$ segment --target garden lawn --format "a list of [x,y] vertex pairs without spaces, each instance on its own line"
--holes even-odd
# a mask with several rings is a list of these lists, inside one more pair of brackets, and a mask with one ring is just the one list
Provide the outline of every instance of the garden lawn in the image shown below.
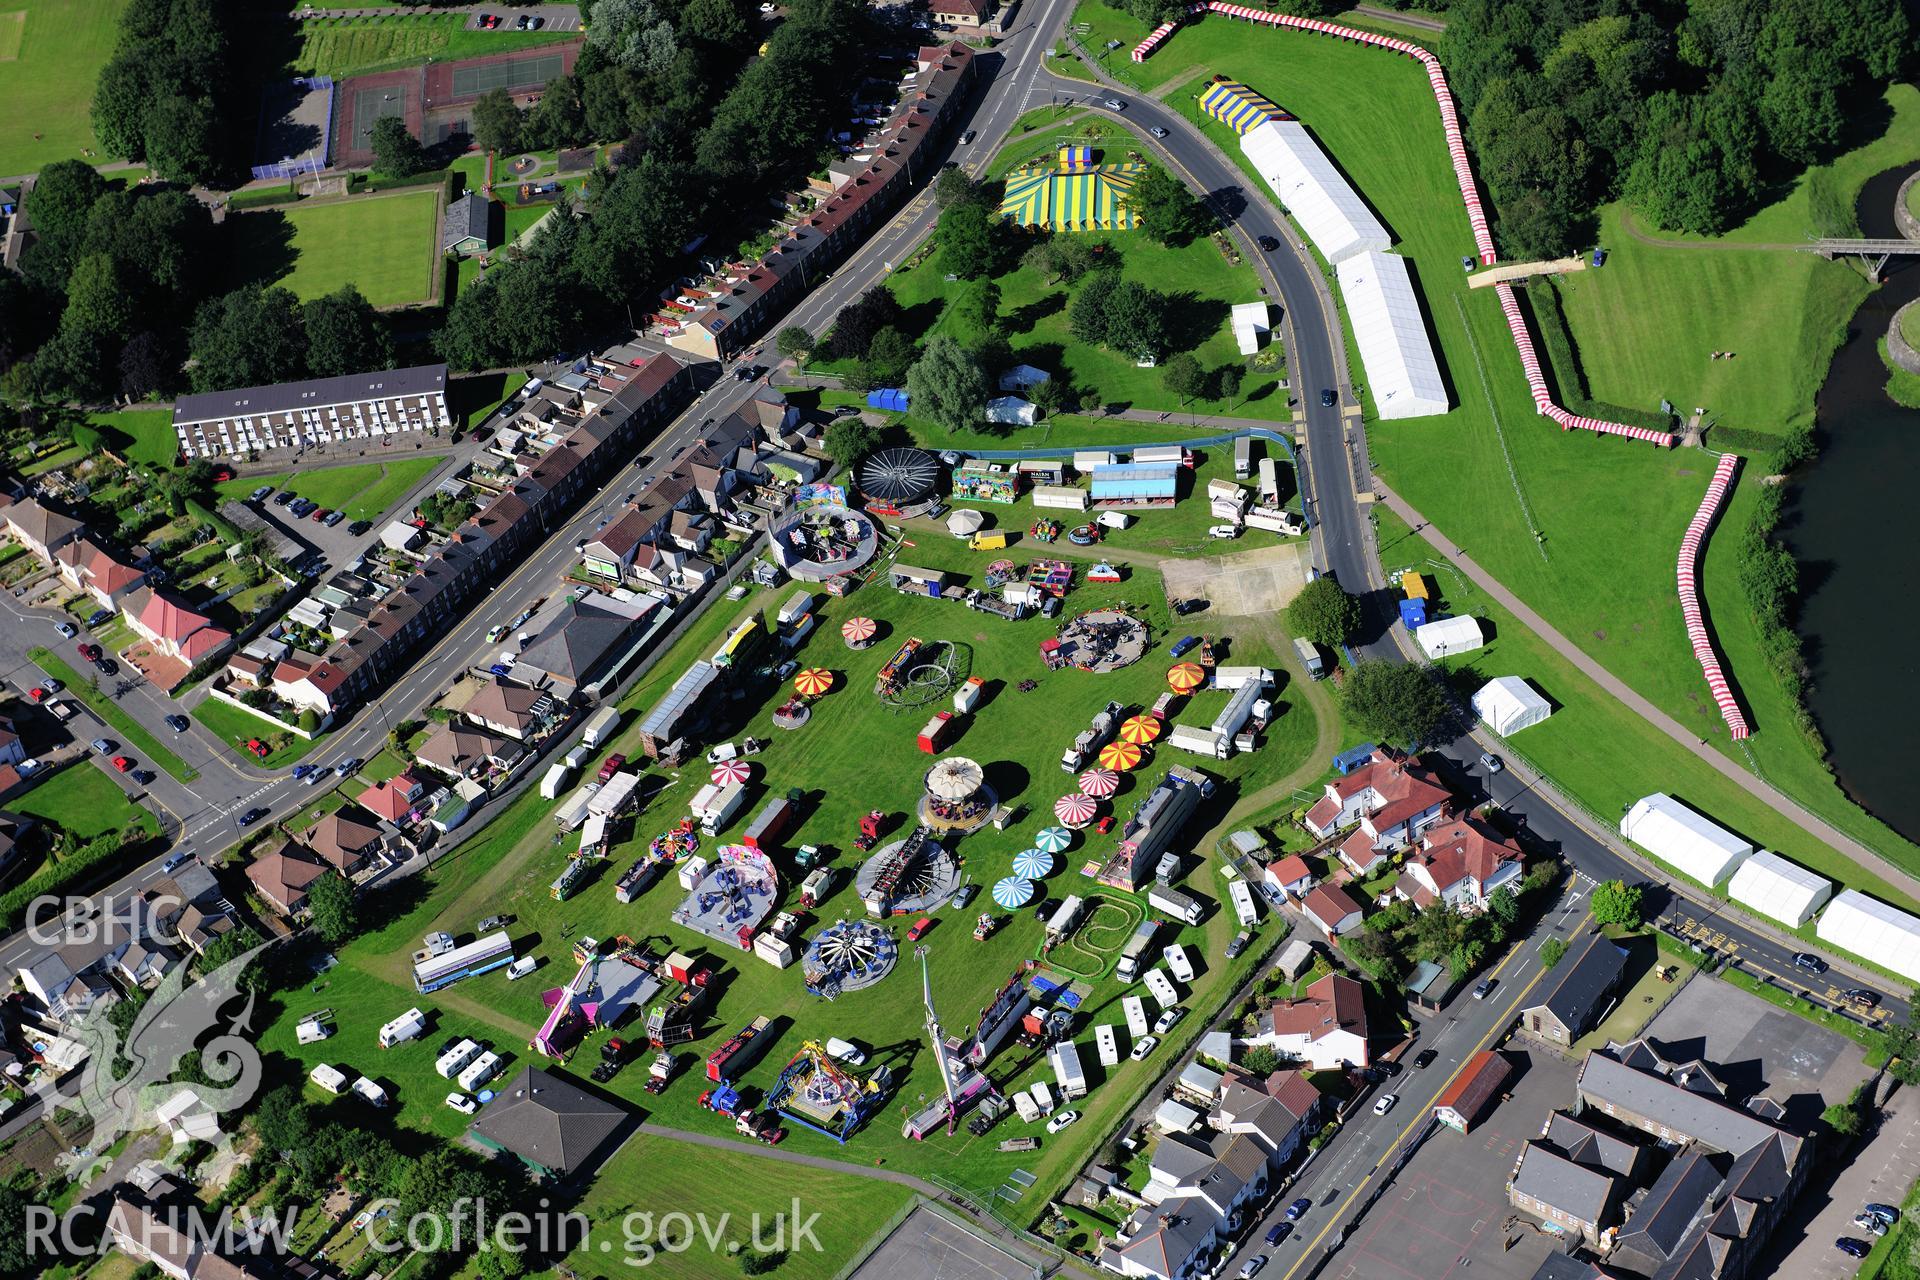
[[[339,1057],[398,1086],[397,1122],[452,1137],[466,1123],[440,1103],[447,1085],[432,1074],[433,1059],[448,1036],[475,1035],[510,1055],[509,1073],[525,1061],[528,1034],[543,1012],[540,994],[572,976],[571,940],[619,935],[713,953],[728,969],[721,1000],[690,1048],[702,1056],[734,1029],[761,1014],[779,1018],[773,1048],[745,1074],[745,1084],[764,1091],[803,1041],[835,1035],[863,1042],[901,1078],[893,1100],[846,1149],[793,1125],[787,1149],[942,1173],[985,1199],[1015,1167],[1033,1170],[1040,1182],[1014,1214],[1036,1212],[1121,1119],[1131,1098],[1204,1024],[1204,1016],[1258,961],[1258,945],[1231,967],[1216,959],[1236,929],[1230,913],[1216,909],[1200,926],[1178,932],[1206,967],[1190,997],[1196,1012],[1148,1062],[1112,1068],[1113,1084],[1080,1104],[1088,1117],[1034,1155],[998,1152],[998,1140],[1029,1130],[1007,1121],[986,1138],[935,1138],[933,1151],[900,1136],[901,1109],[936,1087],[919,1033],[923,1015],[911,962],[876,987],[827,1003],[805,996],[798,967],[780,970],[687,932],[667,919],[683,894],[669,877],[625,907],[614,901],[613,883],[653,836],[677,823],[708,770],[698,758],[682,772],[649,769],[647,806],[601,866],[564,905],[547,890],[579,838],[563,835],[545,817],[556,806],[529,791],[468,842],[405,884],[406,900],[380,929],[346,947],[321,990],[297,994],[279,1014],[266,1045],[306,1066]],[[702,740],[766,736],[748,805],[715,845],[737,836],[769,796],[803,785],[803,818],[781,847],[813,843],[829,851],[840,881],[814,922],[860,913],[847,878],[860,859],[849,847],[860,814],[875,806],[893,814],[895,836],[932,760],[910,748],[917,727],[946,700],[897,713],[873,697],[874,674],[907,635],[965,643],[990,695],[951,749],[982,761],[1002,800],[1024,814],[1010,831],[969,836],[959,844],[972,882],[989,887],[1073,783],[1058,761],[1073,732],[1110,699],[1143,706],[1161,691],[1169,622],[1161,585],[1150,576],[1115,587],[1080,587],[1069,600],[1070,613],[1128,599],[1152,627],[1156,647],[1138,665],[1113,675],[1043,671],[1036,646],[1054,627],[1040,617],[1013,624],[945,602],[902,596],[879,584],[816,606],[819,626],[794,657],[836,671],[838,683],[798,734],[772,730],[767,714],[785,691],[749,676],[750,691]],[[1038,946],[1041,924],[1021,910],[987,943],[971,940],[973,916],[992,905],[984,895],[963,912],[940,908],[928,940],[933,991],[950,1021],[965,1022]],[[1274,694],[1278,717],[1261,751],[1214,763],[1167,750],[1126,783],[1117,805],[1124,814],[1172,762],[1198,763],[1221,781],[1188,830],[1210,831],[1236,800],[1302,768],[1316,741],[1314,713],[1290,685]],[[465,936],[483,916],[510,911],[517,951],[543,959],[532,981],[511,984],[497,971],[421,998],[409,982],[410,954],[425,931],[442,928]],[[622,701],[626,725],[606,747],[639,762],[637,722],[681,673],[750,610],[773,611],[791,586],[713,606]],[[642,1093],[643,1069],[631,1066],[609,1088],[662,1124],[704,1132],[729,1131],[695,1104],[702,1082],[682,1077],[657,1099]],[[431,1035],[378,1056],[364,1048],[378,1024],[414,1003],[433,1012]],[[916,531],[915,563],[976,574],[992,556]],[[1083,837],[1045,888],[1054,896],[1090,891],[1076,868],[1111,851],[1112,835]],[[304,1048],[294,1043],[293,1022],[317,1006],[337,1010],[344,1039]],[[1044,1057],[1008,1047],[992,1065],[997,1084],[1019,1085],[1047,1074]],[[837,627],[855,613],[882,620],[885,637],[863,653],[846,650]],[[1254,623],[1233,635],[1233,660],[1282,665],[1271,644]],[[1096,976],[1086,1007],[1093,1022],[1119,1021],[1118,984]],[[1217,878],[1197,866],[1190,883],[1213,899]],[[1132,895],[1098,890],[1130,912],[1142,910]],[[574,1066],[583,1073],[597,1058],[595,1035]],[[790,893],[797,878],[783,854],[775,854]],[[1190,715],[1209,715],[1215,695],[1202,695]],[[1040,681],[1034,696],[1015,691],[1022,678]]]
[[234,214],[236,264],[245,280],[284,285],[303,300],[324,296],[352,283],[377,308],[425,301],[432,293],[434,273],[441,269],[435,234],[440,193],[434,188],[414,189],[324,201],[307,201],[288,208]]
[[[671,1139],[638,1134],[597,1175],[577,1209],[588,1221],[588,1239],[567,1260],[567,1266],[582,1277],[630,1277],[643,1257],[645,1274],[676,1280],[708,1280],[717,1275],[731,1275],[739,1267],[731,1246],[752,1247],[755,1215],[761,1220],[760,1240],[771,1247],[776,1239],[775,1215],[792,1215],[797,1204],[801,1222],[819,1215],[812,1229],[820,1247],[805,1242],[790,1251],[775,1273],[783,1280],[832,1280],[863,1252],[868,1241],[915,1198],[910,1188],[853,1174],[773,1163],[748,1153],[692,1147]],[[639,1252],[637,1247],[662,1243],[657,1225],[662,1215],[676,1212],[702,1219],[720,1240],[718,1258],[697,1230],[690,1248],[680,1250],[677,1222],[667,1237],[677,1251]]]
[[110,446],[134,463],[160,467],[171,467],[179,453],[178,437],[173,427],[171,411],[164,409],[130,409],[116,412],[88,414],[88,421],[106,430]]
[[319,74],[339,78],[435,61],[443,61],[516,52],[526,47],[577,38],[578,32],[465,31],[466,15],[423,15],[410,13],[373,17],[309,19],[299,24],[300,46],[292,61],[297,74]]
[[106,832],[118,830],[134,822],[150,834],[159,834],[158,822],[150,812],[132,803],[118,784],[90,762],[83,760],[65,767],[8,804],[11,809],[45,818],[83,841]]
[[190,782],[198,778],[198,773],[166,747],[146,728],[121,709],[114,700],[91,686],[89,676],[80,674],[63,659],[49,650],[37,647],[29,651],[28,658],[47,674],[63,683],[65,693],[83,702],[112,729],[123,745],[145,759],[140,762],[161,768],[181,783]]
[[[282,728],[276,728],[271,721],[208,696],[192,709],[191,715],[216,736],[245,763],[261,769],[276,769],[296,762],[321,744],[325,735],[308,739]],[[255,756],[246,746],[247,740],[258,738],[271,749],[265,758]]]
[[345,512],[349,519],[377,520],[446,460],[440,455],[415,455],[388,462],[375,462],[262,476],[240,477],[215,486],[222,498],[243,499],[258,487],[291,488],[321,507]]
[[[1473,245],[1428,83],[1411,59],[1304,33],[1255,29],[1211,17],[1176,34],[1155,58],[1233,75],[1302,118],[1373,206],[1415,268],[1455,408],[1443,417],[1367,423],[1369,449],[1375,470],[1443,532],[1592,656],[1743,767],[1752,767],[1718,716],[1685,637],[1674,581],[1674,557],[1712,469],[1700,454],[1558,430],[1537,415],[1494,290],[1469,290],[1458,261]],[[1756,730],[1747,746],[1765,779],[1842,830],[1920,873],[1920,850],[1853,805],[1834,784],[1758,656],[1758,639],[1733,571],[1733,543],[1756,477],[1749,467],[1730,511],[1709,544],[1703,582],[1716,635]],[[1197,112],[1198,77],[1167,96],[1257,181],[1229,131]],[[1896,141],[1868,145],[1875,160],[1835,162],[1835,182],[1878,168]],[[1730,310],[1771,311],[1774,303],[1733,296],[1723,302]],[[1775,272],[1792,272],[1806,255],[1782,253],[1769,259]],[[1727,811],[1702,803],[1704,811],[1737,827],[1743,807]],[[1594,288],[1610,279],[1613,262],[1577,282]],[[1844,316],[1835,294],[1823,304],[1836,331]],[[1830,340],[1797,358],[1823,367]],[[1638,777],[1661,789],[1658,772],[1635,768],[1620,776]],[[1793,307],[1814,305],[1805,292],[1793,295]]]
[[[99,150],[90,121],[90,99],[99,72],[113,53],[126,0],[0,0],[0,111],[0,177],[33,173],[54,160],[81,157],[86,149]],[[105,163],[109,157],[94,155],[94,163]]]
[[[456,377],[450,381],[448,389],[449,408],[458,428],[468,429],[479,425],[502,404],[521,390],[529,379],[524,370],[504,373],[483,373]],[[463,262],[462,275],[463,285],[465,280],[465,267]]]

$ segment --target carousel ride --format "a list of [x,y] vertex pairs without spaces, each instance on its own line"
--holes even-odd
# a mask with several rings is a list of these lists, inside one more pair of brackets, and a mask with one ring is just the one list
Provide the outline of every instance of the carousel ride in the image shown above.
[[1146,652],[1148,637],[1146,623],[1118,609],[1100,609],[1081,614],[1064,625],[1059,634],[1059,652],[1064,661],[1079,669],[1095,673],[1108,673],[1122,669],[1140,660]]
[[958,858],[935,838],[935,833],[922,825],[904,838],[881,847],[861,865],[855,876],[855,889],[871,917],[878,919],[901,914],[919,914],[930,911],[950,899],[958,889],[962,878]]
[[898,959],[898,947],[892,936],[877,924],[863,920],[842,920],[819,932],[804,954],[802,961],[803,979],[808,992],[831,999],[845,992],[861,990],[876,984],[890,972]]
[[918,805],[918,818],[924,826],[941,833],[971,833],[984,827],[992,818],[998,806],[997,796],[986,780],[984,767],[967,756],[950,756],[938,761],[926,771],[923,781],[923,794]]
[[779,891],[775,868],[765,854],[748,846],[731,844],[718,847],[713,860],[671,916],[673,922],[717,941],[750,950],[754,933],[772,910]]
[[832,503],[818,503],[800,508],[774,528],[769,540],[776,562],[797,580],[824,581],[859,570],[872,560],[879,547],[878,530],[869,516],[845,506]]

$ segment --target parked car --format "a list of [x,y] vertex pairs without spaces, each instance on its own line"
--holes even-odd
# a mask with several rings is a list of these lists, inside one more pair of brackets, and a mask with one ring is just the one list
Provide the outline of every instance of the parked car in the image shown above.
[[81,656],[89,662],[94,662],[103,656],[103,650],[98,644],[83,642],[77,645],[77,650]]
[[933,922],[932,917],[922,916],[910,928],[906,936],[909,942],[918,942],[931,929]]
[[304,779],[316,771],[316,766],[309,764],[297,764],[292,768],[291,775],[295,781]]
[[1058,1113],[1048,1121],[1047,1130],[1049,1134],[1057,1134],[1080,1118],[1080,1113],[1074,1109]]
[[1863,988],[1857,988],[1844,991],[1842,996],[1851,1003],[1871,1008],[1878,1005],[1881,998],[1878,992]]
[[119,669],[116,661],[103,655],[92,660],[94,667],[102,673],[108,675],[116,675]]
[[1216,539],[1229,540],[1239,537],[1241,531],[1239,526],[1231,524],[1217,524],[1209,527],[1208,532],[1209,536]]
[[1413,1066],[1417,1069],[1423,1069],[1431,1065],[1438,1057],[1437,1050],[1429,1048],[1419,1052],[1413,1059]]
[[463,1115],[473,1115],[477,1109],[477,1102],[471,1097],[463,1093],[457,1091],[446,1094],[445,1105]]
[[1876,1237],[1885,1235],[1888,1229],[1887,1224],[1877,1216],[1863,1211],[1852,1219],[1852,1225],[1857,1228],[1863,1230]]
[[326,517],[322,524],[330,528],[338,526],[345,518],[344,513],[336,510]]
[[1323,407],[1333,407],[1335,403],[1335,392],[1331,389],[1323,389],[1321,392],[1321,403]]
[[1870,1246],[1865,1242],[1855,1238],[1841,1237],[1835,1240],[1836,1248],[1851,1257],[1858,1259],[1866,1257],[1870,1251]]
[[292,503],[295,499],[296,495],[290,490],[282,490],[274,496],[272,500],[274,505],[284,507]]
[[1382,1095],[1377,1099],[1372,1109],[1375,1116],[1383,1116],[1392,1110],[1397,1101],[1397,1094],[1389,1092]]
[[1265,1267],[1268,1259],[1266,1254],[1258,1254],[1245,1261],[1239,1271],[1240,1280],[1249,1280]]
[[64,621],[55,622],[55,627],[57,631],[62,637],[70,639],[77,635],[77,629],[70,624]]
[[1286,1216],[1289,1221],[1299,1221],[1312,1206],[1311,1198],[1301,1197],[1291,1203],[1286,1212]]
[[89,744],[96,753],[104,755],[110,754],[115,750],[115,744],[110,740],[102,738],[96,738]]
[[95,609],[85,620],[85,625],[89,627],[95,627],[110,620],[115,616],[112,611],[104,609]]
[[500,20],[499,16],[491,13],[480,14],[479,23],[480,29],[493,30],[499,26]]
[[964,910],[977,892],[979,886],[967,881],[956,892],[950,903],[952,910]]
[[1493,753],[1483,753],[1478,761],[1489,775],[1494,775],[1504,771],[1504,763],[1500,756]]
[[1245,951],[1251,940],[1250,935],[1243,930],[1235,936],[1227,945],[1224,952],[1224,957],[1230,961],[1236,959]]
[[1165,1035],[1184,1018],[1187,1012],[1184,1006],[1176,1006],[1163,1011],[1159,1016],[1154,1024],[1153,1030],[1156,1035]]
[[1182,616],[1207,609],[1210,603],[1207,599],[1195,597],[1188,597],[1175,602],[1173,606],[1175,613]]
[[487,933],[504,928],[511,924],[514,917],[502,914],[491,916],[481,921],[477,927],[477,933]]
[[1142,1061],[1153,1052],[1159,1042],[1155,1036],[1149,1035],[1140,1039],[1133,1047],[1129,1055],[1130,1059],[1137,1062]]
[[1890,1224],[1899,1220],[1902,1212],[1896,1207],[1884,1203],[1868,1202],[1863,1207],[1865,1212],[1881,1218]]
[[183,733],[189,728],[189,722],[186,716],[176,714],[170,714],[165,717],[165,723],[176,733]]
[[343,778],[351,776],[364,764],[364,759],[356,757],[351,757],[337,764],[336,771],[337,775]]
[[1476,985],[1473,991],[1473,998],[1477,1000],[1484,1000],[1489,996],[1498,984],[1497,979],[1487,978]]
[[124,773],[129,772],[133,765],[131,759],[123,755],[114,755],[111,762],[115,770]]
[[245,744],[246,750],[257,758],[264,759],[270,754],[270,750],[264,742],[256,738],[249,738]]
[[1793,955],[1792,960],[1796,967],[1816,973],[1824,973],[1828,967],[1827,963],[1820,957],[1811,953],[1799,952]]
[[331,509],[322,507],[314,510],[311,514],[311,519],[315,522],[325,523],[334,513]]
[[157,778],[153,771],[145,769],[134,769],[130,775],[136,783],[142,786],[151,785]]
[[49,677],[40,681],[38,687],[46,693],[51,694],[60,692],[64,686],[58,679]]
[[1200,643],[1200,637],[1192,635],[1188,635],[1175,642],[1170,651],[1170,656],[1177,659],[1181,657]]
[[1279,1244],[1289,1236],[1293,1229],[1293,1224],[1289,1221],[1282,1221],[1273,1225],[1266,1233],[1264,1239],[1266,1244],[1271,1247]]
[[357,537],[363,535],[371,529],[371,522],[366,520],[354,520],[348,527],[349,535]]

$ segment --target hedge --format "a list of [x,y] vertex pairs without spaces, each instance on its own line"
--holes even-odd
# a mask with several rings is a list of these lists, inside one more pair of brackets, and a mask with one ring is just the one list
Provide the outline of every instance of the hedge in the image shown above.
[[108,862],[128,851],[138,854],[144,850],[148,840],[143,834],[131,840],[124,840],[120,832],[107,832],[88,842],[66,858],[52,865],[0,896],[0,929],[11,931],[24,923],[27,909],[35,899],[45,896],[60,896],[86,887],[90,876]]
[[1533,304],[1534,317],[1560,397],[1561,406],[1578,415],[1613,421],[1658,431],[1670,431],[1673,427],[1673,416],[1654,411],[1632,409],[1592,398],[1581,363],[1563,312],[1558,292],[1550,277],[1535,277],[1529,284],[1528,295]]
[[229,210],[243,209],[291,203],[304,198],[290,180],[284,187],[271,187],[262,189],[236,192],[227,197],[226,205]]

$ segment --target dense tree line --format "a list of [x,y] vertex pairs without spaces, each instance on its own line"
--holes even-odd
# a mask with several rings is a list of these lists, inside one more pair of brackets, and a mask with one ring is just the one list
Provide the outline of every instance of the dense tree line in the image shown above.
[[236,33],[243,16],[237,0],[131,0],[122,17],[119,44],[99,76],[92,104],[92,119],[96,135],[110,154],[145,163],[162,178],[189,183],[208,182],[222,173],[236,147],[251,143],[256,112],[249,96],[256,83],[235,70],[245,63]]
[[715,103],[705,95],[750,39],[741,0],[691,0],[677,5],[645,0],[597,0],[590,8],[589,42],[573,75],[549,85],[536,107],[512,120],[495,108],[475,122],[488,141],[540,146],[609,136],[626,138],[619,169],[595,184],[586,215],[558,212],[520,261],[500,264],[460,294],[437,341],[448,362],[467,369],[545,356],[593,326],[623,319],[677,271],[683,246],[714,221],[727,225],[821,161],[826,129],[854,80],[868,23],[858,0],[798,0],[757,58]]
[[1638,0],[1457,0],[1439,50],[1465,115],[1477,166],[1495,206],[1497,240],[1505,256],[1536,259],[1578,251],[1594,239],[1596,205],[1623,195],[1643,219],[1663,229],[1713,234],[1735,225],[1761,205],[1771,184],[1844,148],[1849,115],[1906,65],[1912,44],[1908,20],[1899,0],[1693,0],[1683,7]]

